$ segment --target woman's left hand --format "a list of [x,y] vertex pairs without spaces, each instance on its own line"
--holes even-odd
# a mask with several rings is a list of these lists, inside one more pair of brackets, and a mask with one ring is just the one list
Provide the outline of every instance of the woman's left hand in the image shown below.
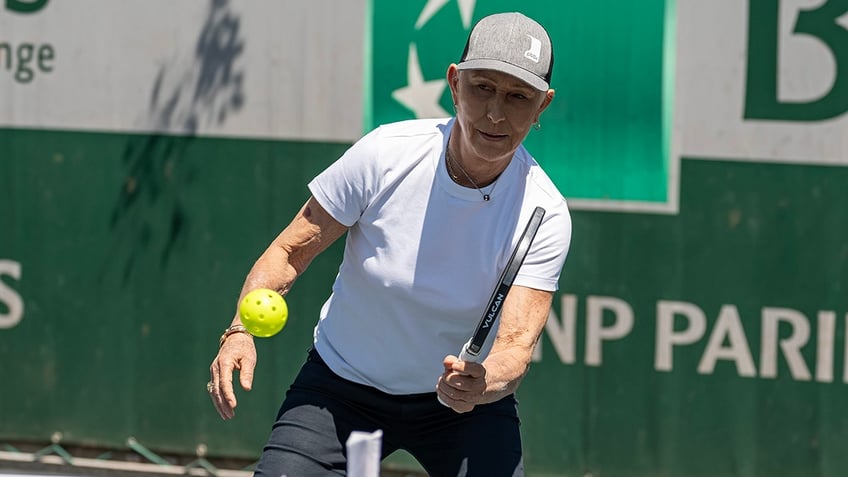
[[462,413],[469,412],[478,404],[484,403],[487,386],[486,379],[486,369],[482,364],[462,361],[455,356],[450,355],[443,360],[444,370],[437,383],[436,388],[437,395],[443,402],[457,412]]

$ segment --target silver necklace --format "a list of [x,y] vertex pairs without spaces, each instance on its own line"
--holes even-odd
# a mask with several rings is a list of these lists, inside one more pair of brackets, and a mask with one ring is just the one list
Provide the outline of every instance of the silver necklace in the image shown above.
[[452,163],[456,165],[465,177],[481,195],[484,201],[490,201],[490,195],[494,190],[498,180],[499,176],[494,180],[488,193],[484,192],[476,183],[465,170],[460,163],[453,158],[449,151],[449,147],[446,147],[445,153],[447,169],[449,173],[456,182],[459,178],[453,171]]

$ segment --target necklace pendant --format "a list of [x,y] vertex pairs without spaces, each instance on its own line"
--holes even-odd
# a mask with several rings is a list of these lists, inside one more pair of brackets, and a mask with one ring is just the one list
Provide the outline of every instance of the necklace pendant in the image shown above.
[[483,200],[485,201],[489,201],[490,199],[490,198],[489,194],[484,194],[483,196]]

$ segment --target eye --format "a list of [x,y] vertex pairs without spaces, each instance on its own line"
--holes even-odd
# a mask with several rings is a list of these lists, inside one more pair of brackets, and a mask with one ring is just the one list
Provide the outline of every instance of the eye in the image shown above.
[[514,93],[512,96],[516,99],[524,101],[523,100],[529,99],[524,94],[518,93]]
[[480,90],[487,91],[492,91],[492,87],[487,84],[481,84],[483,83],[477,85],[477,86]]

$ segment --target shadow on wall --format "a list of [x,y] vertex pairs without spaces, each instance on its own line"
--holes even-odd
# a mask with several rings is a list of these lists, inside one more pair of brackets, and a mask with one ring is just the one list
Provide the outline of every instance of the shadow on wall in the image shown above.
[[211,0],[206,18],[193,52],[173,58],[160,68],[152,88],[148,110],[143,120],[145,129],[154,133],[129,138],[121,158],[127,174],[113,209],[110,224],[114,237],[109,254],[109,263],[120,259],[122,268],[122,284],[126,283],[140,259],[151,250],[159,255],[159,264],[164,267],[177,246],[185,241],[190,218],[184,205],[183,197],[195,181],[200,170],[196,160],[185,155],[199,130],[224,126],[229,114],[239,111],[244,105],[244,69],[236,64],[244,51],[245,43],[240,34],[240,18],[230,9],[230,0]]

